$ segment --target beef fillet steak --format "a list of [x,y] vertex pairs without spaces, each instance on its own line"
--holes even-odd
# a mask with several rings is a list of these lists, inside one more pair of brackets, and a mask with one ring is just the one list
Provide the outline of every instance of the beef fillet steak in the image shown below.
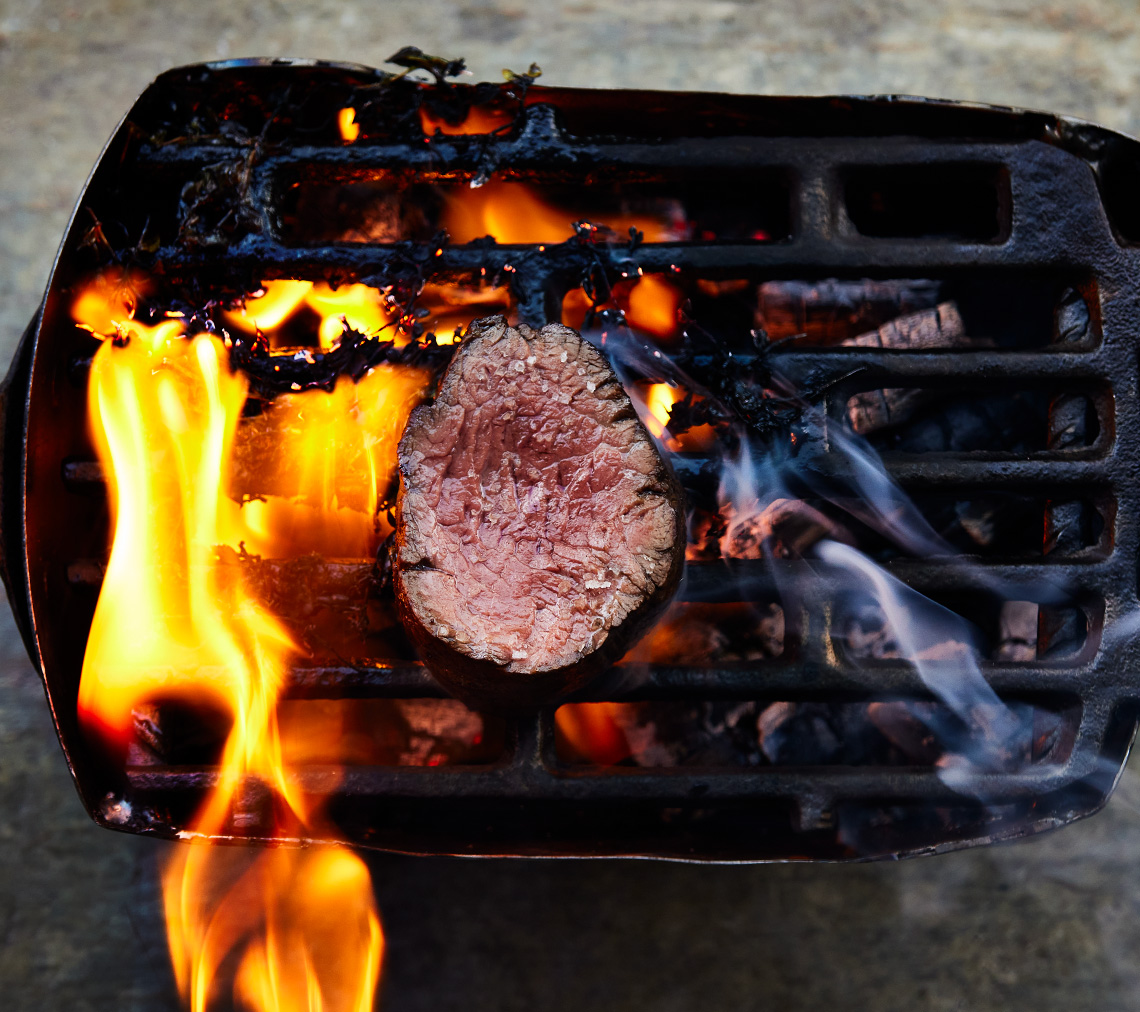
[[679,487],[604,357],[573,330],[559,325],[510,328],[502,316],[475,322],[442,378],[436,400],[414,410],[398,450],[401,484],[395,547],[395,586],[401,617],[434,675],[460,697],[480,705],[527,705],[548,701],[579,686],[620,657],[670,597],[679,577],[684,553],[684,514]]

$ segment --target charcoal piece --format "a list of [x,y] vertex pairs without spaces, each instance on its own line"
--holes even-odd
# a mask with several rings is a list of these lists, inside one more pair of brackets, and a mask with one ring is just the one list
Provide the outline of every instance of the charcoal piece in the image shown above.
[[283,754],[288,765],[438,766],[456,764],[479,764],[493,761],[503,750],[505,729],[502,722],[470,710],[457,700],[446,698],[393,699],[284,699],[277,704],[278,726]]
[[1072,288],[1068,288],[1063,293],[1057,305],[1054,316],[1054,340],[1059,343],[1077,343],[1086,340],[1092,327],[1088,305],[1080,292]]
[[718,513],[700,508],[690,508],[688,518],[688,536],[686,548],[686,561],[712,561],[721,557],[720,542],[725,530],[724,522]]
[[408,738],[398,760],[398,765],[413,766],[437,765],[443,759],[469,751],[480,742],[484,729],[484,721],[481,715],[469,709],[455,699],[401,699],[393,701],[408,727]]
[[422,242],[430,241],[436,231],[441,202],[436,188],[425,184],[411,184],[390,178],[376,181],[327,182],[323,180],[301,182],[290,195],[292,206],[284,214],[284,228],[288,239],[304,243],[337,241],[359,243],[393,243],[409,239]]
[[814,766],[819,765],[865,765],[890,763],[893,759],[889,744],[869,718],[865,706],[840,703],[779,701],[768,705],[759,715],[755,725],[758,743],[765,758],[774,765]]
[[848,615],[836,637],[846,656],[856,663],[872,660],[895,659],[901,655],[892,631],[881,608],[874,601],[867,601],[854,607]]
[[606,713],[628,745],[628,761],[636,766],[664,768],[683,766],[754,766],[764,763],[755,731],[758,704],[752,701],[740,702],[709,701],[688,703],[650,701],[637,703],[607,704]]
[[724,661],[732,643],[729,633],[720,623],[707,620],[697,615],[682,613],[675,622],[663,622],[652,632],[653,640],[650,646],[650,656],[653,663],[698,666]]
[[654,627],[637,656],[653,664],[701,666],[723,662],[760,660],[780,656],[784,649],[785,619],[783,610],[776,602],[742,604],[716,604],[686,603],[674,606]]
[[1084,612],[1077,608],[1064,608],[1042,607],[1039,612],[1038,643],[1038,657],[1053,659],[1075,655],[1084,644],[1088,630],[1087,619]]
[[1075,713],[1060,713],[1035,706],[1032,716],[1032,736],[1030,760],[1034,762],[1061,763],[1067,760],[1074,744],[1079,718]]
[[1002,557],[1039,557],[1042,551],[1043,520],[1046,504],[1040,498],[1014,493],[994,493],[954,502],[949,510],[945,508],[924,512],[933,526],[949,544],[959,551]]
[[219,762],[232,721],[230,715],[221,709],[201,701],[192,703],[181,700],[168,699],[149,702],[141,702],[132,708],[133,738],[128,747],[127,763],[131,765],[163,764],[170,765],[206,765]]
[[725,660],[755,661],[767,657],[777,657],[783,653],[786,637],[786,621],[784,609],[773,603],[766,605],[758,604],[753,606],[753,610],[758,613],[758,617],[747,633],[733,643],[733,649],[726,655]]
[[[666,768],[681,766],[691,751],[690,736],[678,729],[673,715],[654,703],[617,704],[609,709],[629,748],[629,760],[636,766]],[[700,704],[695,704],[687,713],[690,725],[699,726],[699,717],[696,712]],[[659,728],[657,719],[662,719],[663,727]]]
[[1091,527],[1091,510],[1083,501],[1071,501],[1067,502],[1050,502],[1045,512],[1045,534],[1042,554],[1069,554],[1081,550],[1093,541]]
[[[837,624],[837,630],[832,634],[836,644],[848,660],[857,665],[876,661],[901,659],[905,656],[895,637],[895,632],[879,604],[871,599],[849,604]],[[921,661],[965,661],[973,655],[971,644],[955,639],[948,639],[923,646],[911,659]]]
[[1093,421],[1090,402],[1086,396],[1077,394],[1060,394],[1052,400],[1049,406],[1048,423],[1048,450],[1059,450],[1088,446],[1092,441],[1090,437]]
[[929,702],[896,700],[870,703],[867,707],[868,719],[886,739],[910,761],[917,765],[933,765],[941,755],[942,749],[935,733],[931,730],[936,704]]
[[274,614],[286,620],[297,622],[309,619],[320,610],[330,609],[347,618],[352,615],[359,622],[365,622],[363,614],[369,599],[376,591],[378,572],[370,561],[330,560],[314,553],[289,559],[267,559],[241,554],[225,546],[220,546],[215,550],[219,563],[234,567],[241,575],[248,590]]
[[968,338],[957,305],[952,302],[944,302],[934,308],[900,317],[887,323],[876,329],[841,341],[842,346],[879,348],[902,350],[921,350],[937,348],[951,348],[977,344]]
[[724,557],[733,559],[790,558],[802,557],[810,548],[824,538],[855,544],[854,540],[844,527],[804,501],[782,498],[773,501],[757,514],[737,520],[731,516],[726,517],[728,529],[721,543],[721,552]]
[[1026,662],[1035,660],[1037,656],[1039,606],[1035,602],[1025,601],[1004,601],[999,612],[999,630],[996,645],[993,652],[993,660]]
[[1040,391],[1018,391],[1013,393],[993,393],[951,397],[944,393],[910,405],[910,416],[905,425],[882,426],[876,431],[867,430],[876,449],[912,453],[945,452],[982,452],[1027,453],[1044,448],[1047,428],[1047,394]]
[[932,528],[955,550],[964,553],[1005,557],[1038,557],[1041,553],[1043,519],[1046,503],[1036,496],[1016,493],[995,492],[959,499],[937,493],[927,494],[919,493],[915,498],[916,504]]
[[398,450],[401,485],[396,533],[395,588],[401,618],[432,672],[459,696],[496,705],[526,705],[550,699],[586,682],[623,654],[667,602],[679,580],[684,554],[684,512],[679,488],[604,357],[574,331],[559,325],[511,328],[500,315],[476,322],[444,375],[435,402],[414,410]]
[[865,435],[900,424],[910,418],[921,404],[930,398],[929,391],[907,388],[886,388],[855,393],[848,401],[847,414],[853,431],[860,435]]
[[978,547],[989,547],[993,542],[996,528],[994,502],[986,500],[973,500],[957,503],[955,510],[959,525]]
[[860,333],[876,329],[894,318],[935,306],[941,285],[937,281],[900,279],[882,281],[866,279],[853,281],[829,279],[816,282],[796,281],[770,281],[759,286],[756,319],[756,329],[766,332],[770,339],[777,340],[801,335],[810,343],[833,344]]

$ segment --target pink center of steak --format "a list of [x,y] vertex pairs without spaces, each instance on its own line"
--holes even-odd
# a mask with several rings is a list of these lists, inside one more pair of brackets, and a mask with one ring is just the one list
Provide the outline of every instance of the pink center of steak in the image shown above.
[[519,674],[569,666],[601,645],[609,633],[668,579],[677,549],[678,515],[667,495],[661,460],[603,357],[571,330],[550,325],[540,333],[498,326],[461,349],[434,404],[419,410],[401,444],[400,460],[405,486],[401,509],[405,528],[398,559],[404,591],[418,619],[432,634],[468,656],[493,662]]

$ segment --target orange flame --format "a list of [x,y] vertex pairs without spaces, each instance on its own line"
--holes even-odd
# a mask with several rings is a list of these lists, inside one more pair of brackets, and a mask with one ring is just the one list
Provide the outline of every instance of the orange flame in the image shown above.
[[490,235],[500,244],[558,244],[574,235],[573,224],[577,220],[598,218],[620,235],[633,227],[644,233],[646,242],[666,242],[671,236],[668,225],[659,219],[643,215],[593,215],[557,207],[545,201],[531,188],[521,183],[494,179],[480,187],[444,193],[446,204],[442,221],[453,243],[466,243]]
[[575,755],[597,765],[614,765],[628,758],[632,753],[630,745],[616,718],[625,704],[609,702],[593,703],[567,703],[558,708],[555,714],[556,729],[561,739]]
[[270,557],[317,552],[330,557],[370,558],[389,530],[374,512],[395,481],[397,444],[410,413],[421,398],[430,376],[426,370],[380,364],[356,383],[342,376],[333,391],[315,390],[278,396],[257,421],[259,458],[264,445],[270,447],[270,473],[254,476],[262,487],[245,491],[277,493],[248,501],[243,508],[247,550]]
[[514,115],[507,109],[491,106],[471,106],[467,111],[465,118],[458,124],[449,123],[441,117],[434,115],[426,106],[421,105],[419,111],[422,130],[426,137],[431,137],[437,132],[448,136],[492,133],[511,124]]
[[372,1009],[384,944],[367,869],[360,859],[344,848],[278,849],[253,853],[217,848],[198,842],[178,849],[163,873],[164,904],[176,981],[192,1012],[205,1012],[219,997],[219,972],[232,953],[240,952],[233,985],[234,997],[252,1012],[368,1012]]
[[631,387],[629,391],[634,405],[647,429],[669,449],[675,452],[707,452],[715,446],[716,433],[712,426],[707,424],[697,425],[675,435],[670,434],[669,427],[672,406],[685,398],[685,391],[667,383],[657,383],[648,385],[642,396],[637,387]]
[[249,333],[257,331],[269,332],[275,329],[297,310],[313,287],[312,282],[293,280],[278,280],[262,283],[262,294],[248,298],[241,310],[225,312],[225,319],[231,326]]
[[683,395],[681,391],[665,382],[650,385],[645,398],[647,413],[644,420],[647,427],[655,437],[662,438],[669,422],[670,410],[673,404],[682,399]]
[[113,335],[119,327],[127,325],[132,319],[139,301],[149,287],[145,278],[137,273],[113,268],[102,273],[80,292],[73,307],[73,317],[81,328],[103,335]]
[[285,324],[304,306],[319,314],[318,343],[322,350],[329,350],[338,343],[346,327],[367,335],[376,335],[387,328],[392,327],[390,337],[398,344],[406,343],[406,337],[398,333],[393,325],[398,314],[390,308],[379,290],[362,284],[348,285],[335,289],[324,283],[294,280],[277,280],[263,282],[261,294],[247,298],[241,309],[228,311],[223,314],[227,324],[248,333],[259,331],[269,334],[274,348],[286,343],[276,339],[276,331]]
[[[319,332],[320,347],[327,350],[335,346],[344,332],[345,326],[365,335],[375,335],[393,323],[395,315],[386,304],[379,290],[362,284],[347,285],[335,290],[323,283],[314,285],[305,300],[308,305],[322,316]],[[393,328],[392,338],[398,337]]]
[[[258,1012],[323,1009],[327,1012],[368,1012],[378,979],[383,941],[365,866],[344,849],[280,850],[248,858],[210,845],[210,839],[229,833],[260,784],[279,802],[277,836],[329,836],[316,799],[305,794],[283,760],[276,705],[296,648],[287,630],[246,588],[239,567],[222,565],[217,546],[239,547],[246,541],[287,551],[290,533],[271,517],[260,526],[226,493],[247,386],[243,377],[229,371],[222,341],[206,334],[187,339],[178,319],[148,327],[129,318],[134,304],[117,296],[114,279],[105,279],[83,292],[72,309],[80,324],[96,332],[114,329],[117,339],[104,341],[92,361],[89,395],[92,434],[111,485],[114,529],[110,558],[84,657],[78,706],[82,722],[110,746],[122,752],[131,738],[134,705],[172,697],[223,706],[233,720],[214,788],[192,825],[190,845],[177,850],[163,872],[170,951],[180,989],[193,1012],[204,1012],[217,997],[219,968],[235,964],[234,996]],[[377,369],[369,386],[317,396],[297,395],[318,416],[316,440],[299,439],[300,453],[319,456],[343,437],[331,418],[351,400],[366,408],[350,413],[374,491],[391,471],[400,412],[406,418],[409,384],[396,383],[387,401],[389,376]],[[299,477],[300,490],[324,510],[337,509],[338,478],[315,466]]]
[[[662,340],[668,340],[677,336],[679,327],[679,310],[684,297],[680,288],[660,275],[645,275],[639,278],[622,280],[613,286],[610,299],[595,308],[602,309],[619,309],[624,312],[627,324],[634,330]],[[563,301],[562,320],[565,325],[581,330],[591,303],[582,288],[569,291]]]
[[337,118],[338,128],[344,143],[353,143],[358,139],[360,132],[360,127],[356,120],[356,110],[350,106],[339,110]]
[[681,294],[677,287],[657,275],[645,275],[638,280],[629,291],[626,313],[628,322],[633,329],[643,331],[659,338],[670,338],[676,334],[678,319],[678,311],[681,301]]
[[496,313],[508,314],[510,310],[510,290],[504,286],[479,288],[428,283],[424,288],[417,303],[428,313],[421,321],[425,331],[434,331],[436,343],[442,345],[455,343],[457,331],[461,332],[475,320]]

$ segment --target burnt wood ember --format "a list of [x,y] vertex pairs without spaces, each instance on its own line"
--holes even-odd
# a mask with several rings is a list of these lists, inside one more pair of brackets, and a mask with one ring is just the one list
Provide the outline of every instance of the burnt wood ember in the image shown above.
[[[878,449],[910,453],[989,452],[1026,453],[1044,449],[1047,437],[1048,393],[1038,390],[983,394],[908,388],[887,388],[856,395],[849,401],[848,412],[852,427],[857,433],[867,435]],[[1074,441],[1086,446],[1090,440],[1086,428]],[[1083,398],[1088,414],[1087,398]]]
[[727,509],[727,533],[721,541],[721,551],[724,558],[743,559],[784,559],[802,557],[815,544],[825,537],[854,545],[854,538],[843,526],[802,500],[781,498],[773,501],[755,515],[736,520]]
[[920,406],[931,398],[931,394],[925,390],[902,388],[884,388],[855,394],[848,403],[847,411],[852,430],[858,435],[867,435],[899,425],[912,417]]
[[999,641],[994,652],[995,659],[1013,661],[1031,661],[1037,658],[1037,648],[1039,608],[1036,603],[1029,601],[1005,601],[1002,606],[1000,614]]
[[966,334],[964,325],[956,304],[947,301],[934,308],[899,317],[884,324],[875,330],[842,340],[841,345],[851,347],[876,347],[903,350],[916,350],[959,347],[972,343]]
[[[277,709],[281,746],[289,764],[312,763],[395,766],[434,766],[459,763],[484,764],[497,760],[504,746],[503,722],[468,709],[456,699],[426,699],[374,700],[284,700]],[[212,765],[219,761],[230,723],[228,715],[200,705],[192,707],[184,703],[165,702],[136,707],[133,715],[135,734],[127,759],[133,766]]]
[[934,308],[941,286],[934,280],[896,280],[880,281],[869,279],[850,281],[829,279],[816,283],[800,281],[770,281],[759,285],[755,326],[773,340],[798,337],[817,344],[839,344],[859,334],[875,330],[895,318]]
[[[331,387],[388,361],[442,370],[456,349],[423,339],[467,290],[535,329],[560,320],[569,296],[584,295],[613,347],[622,330],[614,296],[646,275],[679,293],[670,344],[637,337],[649,365],[634,383],[661,383],[670,358],[709,393],[702,401],[678,401],[671,422],[712,423],[725,452],[728,421],[784,450],[823,484],[847,480],[839,445],[851,397],[869,391],[931,391],[904,422],[903,394],[877,410],[895,421],[868,434],[888,476],[970,560],[876,553],[891,577],[973,619],[985,634],[979,673],[1031,734],[1029,762],[948,784],[924,732],[937,712],[919,676],[866,621],[863,656],[851,654],[834,589],[772,605],[809,562],[720,558],[720,452],[692,448],[673,460],[689,498],[691,558],[679,592],[688,617],[578,692],[573,701],[661,707],[654,733],[675,749],[694,726],[690,762],[666,770],[564,766],[550,706],[502,717],[500,747],[481,752],[464,713],[399,716],[404,739],[377,732],[341,777],[302,763],[301,788],[327,797],[340,840],[405,853],[672,857],[693,860],[860,859],[918,854],[1037,833],[1094,813],[1110,795],[1140,713],[1140,644],[1113,631],[1137,602],[1140,307],[1133,140],[1055,115],[901,98],[797,98],[548,89],[517,79],[504,85],[427,84],[362,67],[291,61],[241,61],[176,69],[158,78],[129,113],[87,186],[4,390],[0,516],[5,578],[18,624],[43,677],[67,760],[86,808],[101,825],[174,839],[185,828],[217,773],[207,741],[164,702],[136,714],[137,762],[110,764],[79,726],[76,693],[110,529],[106,488],[87,429],[86,377],[96,342],[71,319],[77,292],[100,270],[135,270],[153,282],[147,325],[178,311],[190,332],[224,328],[226,311],[277,278],[369,287],[401,321],[378,335],[349,332],[327,352],[309,332],[290,355],[258,334],[229,333],[231,361],[252,383],[246,423],[283,392]],[[311,655],[287,675],[289,700],[335,704],[370,720],[375,704],[446,696],[420,662],[388,642],[399,626],[380,560],[236,560],[299,624],[368,622],[367,649]],[[509,184],[587,219],[552,242],[447,239],[441,200],[480,192],[471,183]],[[955,304],[969,344],[894,345],[898,321]],[[666,226],[655,239],[592,217],[598,192],[614,211],[648,215]],[[822,437],[798,440],[805,402],[829,419]],[[1035,658],[993,661],[996,653],[1030,653],[1030,606],[1038,607]],[[739,632],[701,607],[750,610]],[[449,136],[473,108],[493,130]],[[348,144],[336,123],[352,107],[360,136]],[[1028,602],[1017,622],[1002,623],[1002,599]],[[1011,554],[1000,547],[1012,516],[1024,527]],[[448,759],[438,767],[400,768],[399,756]],[[268,832],[243,814],[232,838]],[[848,730],[875,748],[844,752]],[[946,206],[966,224],[948,229]]]
[[552,324],[537,332],[495,316],[475,323],[443,377],[434,403],[415,409],[399,447],[401,482],[395,550],[395,588],[402,618],[435,676],[462,696],[500,704],[535,703],[573,690],[617,660],[668,600],[679,579],[683,557],[683,510],[680,491],[605,358],[571,329]]
[[645,642],[636,652],[636,656],[645,655],[650,663],[699,666],[779,657],[785,648],[785,618],[783,609],[774,603],[707,605],[699,603],[675,604],[661,619]]
[[[936,766],[945,755],[956,730],[952,717],[936,703],[922,700],[893,700],[868,703],[855,702],[779,701],[765,704],[752,701],[719,701],[690,703],[654,701],[607,706],[606,715],[623,739],[616,749],[608,749],[607,761],[646,768],[787,766],[804,767],[838,764],[856,766]],[[1070,715],[1017,702],[1011,707],[1021,729],[1011,749],[1016,761],[1026,763],[1056,763],[1065,760],[1073,723]],[[591,756],[578,754],[566,739],[559,741],[565,759],[575,765],[591,765]]]

